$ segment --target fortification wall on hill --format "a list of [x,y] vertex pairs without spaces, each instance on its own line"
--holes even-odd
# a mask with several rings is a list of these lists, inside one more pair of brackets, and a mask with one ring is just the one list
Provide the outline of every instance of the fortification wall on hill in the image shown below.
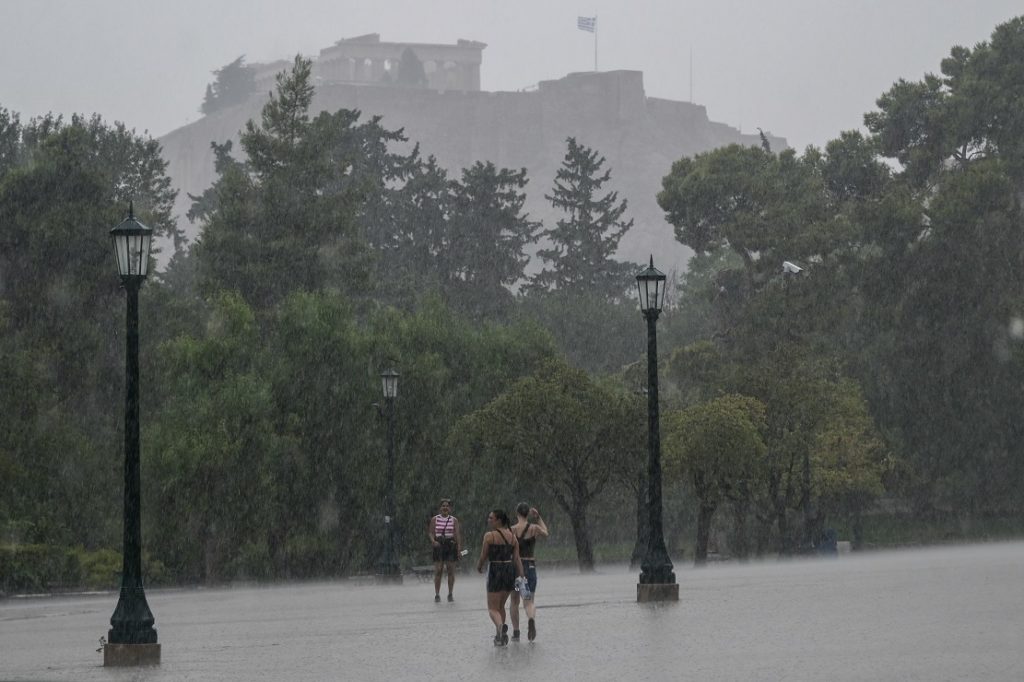
[[[759,135],[746,135],[732,127],[709,120],[703,105],[646,97],[641,71],[571,73],[562,79],[541,82],[535,90],[515,92],[443,91],[328,82],[317,87],[313,110],[359,109],[364,116],[381,115],[386,128],[403,128],[411,143],[418,142],[424,155],[432,155],[453,175],[477,161],[491,161],[500,167],[527,168],[529,177],[527,209],[532,217],[551,225],[559,216],[544,199],[565,153],[565,139],[571,136],[607,157],[613,188],[630,201],[627,215],[635,220],[634,228],[624,237],[617,257],[642,264],[652,252],[660,269],[682,271],[690,252],[676,241],[655,198],[674,160],[733,143],[760,145]],[[214,181],[211,141],[237,140],[238,132],[249,118],[258,118],[266,97],[258,97],[240,106],[212,114],[160,138],[169,174],[179,191],[177,212],[188,236],[194,237],[199,229],[184,217],[190,204],[187,193],[199,194]],[[785,139],[768,136],[774,149],[785,148]]]

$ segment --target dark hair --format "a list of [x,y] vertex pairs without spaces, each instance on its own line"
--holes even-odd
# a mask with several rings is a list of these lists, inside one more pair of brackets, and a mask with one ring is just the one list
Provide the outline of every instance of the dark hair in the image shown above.
[[520,502],[516,508],[516,513],[520,516],[526,517],[529,513],[530,509],[529,505],[525,502]]
[[502,526],[506,527],[506,528],[510,526],[510,522],[505,510],[497,508],[491,511],[496,520],[500,522]]
[[450,498],[441,498],[440,502],[439,503],[439,507],[441,504],[448,503],[450,507],[451,505],[452,507],[452,502]]

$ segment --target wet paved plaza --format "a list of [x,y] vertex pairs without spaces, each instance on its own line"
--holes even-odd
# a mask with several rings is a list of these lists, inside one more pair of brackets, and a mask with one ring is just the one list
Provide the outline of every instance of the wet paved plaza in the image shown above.
[[635,603],[636,574],[623,567],[604,567],[595,575],[541,571],[538,599],[538,640],[495,649],[484,605],[484,580],[475,573],[459,575],[455,602],[434,604],[432,585],[408,576],[403,586],[380,586],[343,581],[281,586],[147,591],[162,646],[162,665],[151,669],[104,669],[97,647],[117,600],[114,594],[0,600],[0,680],[153,680],[589,680],[1024,680],[1024,542],[846,556],[837,559],[712,566],[702,570],[677,565],[680,603],[653,607]]

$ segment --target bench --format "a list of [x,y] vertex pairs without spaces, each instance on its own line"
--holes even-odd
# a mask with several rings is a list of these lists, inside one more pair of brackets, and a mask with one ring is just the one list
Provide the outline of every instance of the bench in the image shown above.
[[414,575],[422,582],[428,582],[432,580],[434,575],[434,569],[433,565],[422,565],[418,566],[412,566],[411,569]]

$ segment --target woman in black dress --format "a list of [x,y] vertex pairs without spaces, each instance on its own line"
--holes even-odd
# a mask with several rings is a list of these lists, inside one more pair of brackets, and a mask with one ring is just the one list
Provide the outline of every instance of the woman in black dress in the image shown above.
[[505,606],[510,594],[514,589],[515,577],[523,575],[523,568],[519,553],[518,541],[510,529],[508,516],[504,510],[494,509],[487,518],[489,530],[484,534],[481,552],[477,567],[478,572],[483,572],[485,561],[490,563],[487,578],[487,597],[488,613],[496,629],[494,644],[499,647],[508,644],[507,626],[505,624]]

